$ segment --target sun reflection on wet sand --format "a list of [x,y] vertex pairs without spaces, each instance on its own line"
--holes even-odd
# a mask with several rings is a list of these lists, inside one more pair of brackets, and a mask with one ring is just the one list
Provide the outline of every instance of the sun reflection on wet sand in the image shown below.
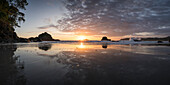
[[79,43],[81,44],[77,47],[80,48],[85,48],[85,45],[83,43]]

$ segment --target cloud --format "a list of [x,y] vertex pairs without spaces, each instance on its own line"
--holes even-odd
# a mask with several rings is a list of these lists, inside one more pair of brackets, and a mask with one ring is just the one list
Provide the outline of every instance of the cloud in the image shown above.
[[65,6],[69,12],[66,16],[57,22],[57,25],[52,25],[41,27],[38,28],[41,29],[46,29],[52,27],[58,29],[59,31],[66,32],[75,32],[75,34],[81,34],[86,33],[89,35],[101,35],[105,34],[109,36],[118,36],[135,35],[139,35],[144,36],[149,35],[164,36],[168,36],[170,33],[170,5],[170,1],[168,0],[64,0]]
[[155,34],[151,32],[141,32],[139,33],[135,33],[135,35],[140,36],[153,36]]
[[38,27],[38,29],[48,29],[54,27],[52,28],[56,28],[58,27],[52,24],[50,24],[50,25]]

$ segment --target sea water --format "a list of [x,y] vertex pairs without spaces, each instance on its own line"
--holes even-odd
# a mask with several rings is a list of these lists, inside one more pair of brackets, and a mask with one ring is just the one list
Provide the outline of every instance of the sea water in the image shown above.
[[27,43],[5,44],[0,44],[0,85],[169,85],[170,83],[169,78],[170,80],[170,44],[148,44],[150,45],[134,44],[136,45],[130,44],[122,45],[97,42],[56,42],[58,43],[52,42],[47,42],[43,43]]

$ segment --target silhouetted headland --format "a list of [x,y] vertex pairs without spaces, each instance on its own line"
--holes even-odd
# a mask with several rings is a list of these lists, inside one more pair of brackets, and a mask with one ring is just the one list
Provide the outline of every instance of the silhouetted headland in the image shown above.
[[38,38],[42,41],[54,41],[54,40],[50,34],[46,32],[43,33],[38,35]]
[[100,40],[103,41],[111,41],[111,39],[109,39],[105,36]]
[[39,33],[38,37],[31,37],[27,39],[28,38],[19,38],[19,42],[36,42],[49,41],[61,41],[58,39],[53,39],[53,38],[49,33],[45,32],[40,34]]
[[38,35],[38,38],[42,41],[61,41],[58,39],[53,39],[53,38],[49,33],[45,32],[43,33]]

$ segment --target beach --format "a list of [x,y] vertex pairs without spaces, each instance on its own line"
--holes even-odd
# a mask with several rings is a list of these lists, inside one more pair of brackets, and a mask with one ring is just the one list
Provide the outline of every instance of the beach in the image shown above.
[[170,78],[169,72],[170,62],[170,53],[169,55],[170,45],[168,44],[151,44],[147,45],[147,44],[141,45],[143,44],[128,44],[124,45],[118,44],[112,44],[97,42],[67,42],[49,43],[26,43],[6,44],[0,45],[0,50],[1,48],[0,55],[1,55],[0,60],[0,81],[0,85],[52,85],[56,84],[71,85],[114,85],[114,84],[119,85],[166,85],[170,84],[169,78]]

